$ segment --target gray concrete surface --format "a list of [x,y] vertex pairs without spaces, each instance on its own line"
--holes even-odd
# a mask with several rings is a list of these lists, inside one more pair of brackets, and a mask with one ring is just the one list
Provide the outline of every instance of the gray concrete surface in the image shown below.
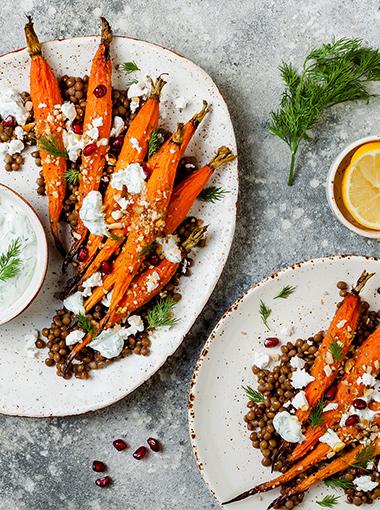
[[[317,0],[300,2],[295,0],[185,1],[174,0],[89,1],[56,0],[50,1],[24,0],[17,2],[6,0],[0,7],[0,53],[23,46],[24,13],[32,12],[43,40],[98,32],[98,15],[103,14],[110,20],[116,34],[127,34],[172,48],[198,63],[212,76],[223,92],[231,111],[239,144],[240,162],[240,203],[235,241],[222,277],[205,310],[177,353],[155,377],[128,398],[109,408],[88,416],[48,420],[37,420],[0,417],[0,510],[162,510],[167,509],[196,510],[217,508],[198,472],[189,443],[187,425],[187,394],[192,371],[199,352],[211,329],[225,308],[256,280],[290,263],[308,258],[341,253],[377,255],[379,245],[350,233],[331,215],[326,202],[324,185],[328,167],[335,155],[349,142],[357,138],[379,132],[380,100],[374,100],[370,105],[358,104],[335,108],[316,132],[316,140],[302,149],[298,163],[299,174],[295,188],[286,187],[288,154],[286,146],[268,133],[266,127],[270,110],[277,104],[281,87],[277,66],[282,59],[299,64],[307,50],[334,37],[353,36],[364,38],[371,45],[379,45],[380,3],[374,0]],[[151,455],[151,461],[138,463],[126,455],[110,451],[109,442],[124,433],[135,446],[152,433],[161,438],[166,450],[161,457]],[[93,473],[88,467],[95,456],[107,460],[115,481],[113,489],[103,491],[95,487]]]

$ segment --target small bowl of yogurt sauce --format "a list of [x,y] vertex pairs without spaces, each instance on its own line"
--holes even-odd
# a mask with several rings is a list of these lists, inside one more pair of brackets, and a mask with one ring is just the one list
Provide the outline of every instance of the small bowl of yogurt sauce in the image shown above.
[[32,303],[37,296],[42,286],[46,274],[48,261],[48,246],[45,231],[37,214],[27,201],[9,187],[0,183],[0,325],[5,324],[19,315]]

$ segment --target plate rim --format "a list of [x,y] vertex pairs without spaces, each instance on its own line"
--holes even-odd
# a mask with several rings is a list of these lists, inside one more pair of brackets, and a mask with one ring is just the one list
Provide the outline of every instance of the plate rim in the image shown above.
[[270,281],[287,272],[293,271],[297,268],[343,259],[357,259],[368,260],[376,262],[380,262],[380,257],[351,254],[343,254],[339,255],[334,255],[318,257],[300,261],[287,265],[280,269],[257,281],[255,281],[244,291],[240,295],[233,303],[229,305],[212,330],[208,338],[202,348],[196,362],[191,379],[188,395],[188,431],[193,454],[197,467],[207,488],[220,508],[224,508],[211,485],[203,465],[196,439],[195,424],[195,406],[196,396],[195,392],[200,372],[211,345],[218,337],[218,333],[223,327],[224,323],[239,307],[241,303],[251,295],[254,291]]
[[[187,331],[179,336],[178,344],[175,350],[160,361],[150,374],[145,371],[139,382],[135,383],[127,392],[104,401],[93,404],[86,410],[75,409],[71,412],[54,413],[41,415],[33,413],[23,414],[16,412],[8,412],[0,411],[0,415],[27,418],[36,418],[43,419],[74,416],[85,415],[110,406],[122,400],[135,391],[144,384],[160,370],[170,357],[174,355],[181,346],[185,338],[192,328],[208,302],[220,279],[230,253],[234,238],[236,227],[237,207],[239,196],[239,159],[236,135],[229,108],[224,96],[219,87],[211,76],[199,65],[194,62],[190,59],[175,51],[159,44],[151,42],[135,37],[117,34],[112,38],[135,42],[151,48],[157,50],[173,55],[176,59],[180,59],[198,71],[215,87],[215,91],[219,94],[221,104],[225,107],[226,113],[226,117],[230,124],[233,143],[236,148],[237,156],[236,160],[232,162],[236,167],[236,192],[235,197],[231,205],[231,218],[230,229],[226,233],[226,248],[223,252],[220,266],[214,276],[214,283],[206,292],[200,306],[200,310],[196,317]],[[101,37],[97,34],[54,39],[43,41],[41,46],[50,45],[58,45],[68,43],[74,44]],[[0,60],[10,57],[25,50],[26,52],[26,46],[0,54]]]

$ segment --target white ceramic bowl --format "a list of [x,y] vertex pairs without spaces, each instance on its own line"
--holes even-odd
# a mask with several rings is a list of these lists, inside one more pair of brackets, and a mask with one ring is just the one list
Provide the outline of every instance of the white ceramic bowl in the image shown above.
[[48,246],[45,232],[39,217],[35,211],[25,199],[20,195],[7,186],[0,184],[0,197],[5,196],[13,202],[15,209],[27,215],[36,237],[36,255],[37,261],[35,269],[30,282],[26,289],[12,305],[6,308],[0,308],[0,325],[5,324],[19,315],[32,303],[37,296],[42,286],[46,274],[48,261]]
[[352,231],[364,237],[375,239],[380,239],[380,231],[372,230],[361,225],[354,219],[344,205],[342,197],[342,185],[343,175],[354,153],[360,146],[370,142],[376,142],[380,141],[380,136],[369,136],[355,141],[346,147],[337,157],[331,165],[327,181],[327,196],[330,207],[335,215],[342,224]]

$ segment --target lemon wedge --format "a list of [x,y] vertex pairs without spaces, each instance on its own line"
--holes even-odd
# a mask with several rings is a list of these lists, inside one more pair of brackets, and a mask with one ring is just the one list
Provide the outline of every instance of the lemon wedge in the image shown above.
[[350,164],[344,173],[342,185],[342,197],[345,206],[355,220],[363,226],[375,230],[380,230],[380,142],[372,142],[359,147],[352,157]]

